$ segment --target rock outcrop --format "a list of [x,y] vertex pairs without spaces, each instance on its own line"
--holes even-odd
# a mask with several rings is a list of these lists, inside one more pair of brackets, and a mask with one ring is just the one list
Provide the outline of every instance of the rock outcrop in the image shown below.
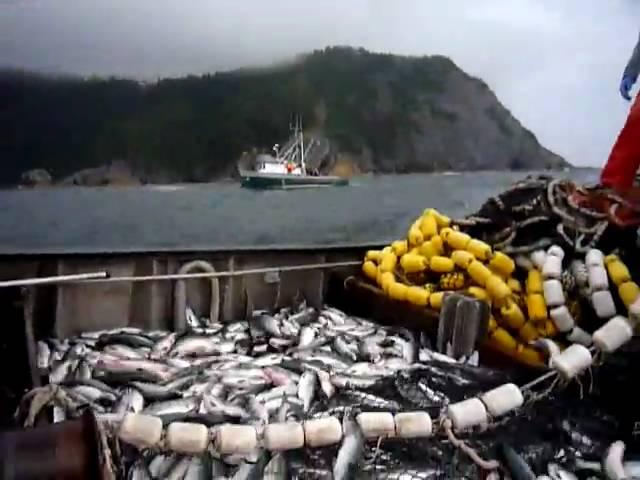
[[33,169],[25,172],[21,175],[20,182],[20,187],[27,188],[31,188],[46,187],[52,185],[52,178],[50,174],[44,169]]
[[270,68],[250,69],[159,81],[147,85],[132,80],[52,78],[28,74],[0,75],[0,89],[8,93],[8,101],[0,118],[0,130],[9,132],[0,183],[17,183],[23,170],[41,166],[61,177],[70,176],[65,183],[95,185],[130,182],[130,177],[100,166],[112,158],[122,159],[133,172],[144,172],[145,178],[177,182],[202,181],[237,175],[236,163],[246,151],[270,152],[274,143],[286,141],[290,134],[289,123],[293,114],[301,114],[306,132],[318,142],[318,152],[323,152],[320,170],[331,171],[340,155],[348,157],[354,171],[393,173],[492,169],[538,170],[564,168],[569,164],[543,146],[503,105],[485,82],[466,73],[444,56],[408,57],[374,53],[347,47],[332,47],[299,57],[295,61]]

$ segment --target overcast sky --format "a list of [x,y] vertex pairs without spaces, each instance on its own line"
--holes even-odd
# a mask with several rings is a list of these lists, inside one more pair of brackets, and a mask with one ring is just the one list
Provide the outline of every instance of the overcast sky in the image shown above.
[[640,27],[640,0],[196,0],[0,0],[0,65],[49,71],[153,78],[228,69],[283,59],[301,52],[334,44],[360,46],[376,51],[416,55],[446,54],[465,70],[484,79],[516,117],[536,134],[542,143],[577,165],[600,166],[605,160],[630,107],[617,93],[620,75],[638,38]]

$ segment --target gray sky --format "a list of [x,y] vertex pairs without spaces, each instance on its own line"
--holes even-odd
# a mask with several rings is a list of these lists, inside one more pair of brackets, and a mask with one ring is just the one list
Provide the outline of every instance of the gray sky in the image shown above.
[[61,72],[153,78],[227,69],[279,60],[315,48],[338,44],[360,46],[376,51],[417,55],[442,54],[450,56],[463,69],[484,79],[519,120],[536,134],[542,143],[577,165],[602,166],[630,108],[618,95],[618,82],[639,33],[640,0],[192,0],[0,0],[0,65]]

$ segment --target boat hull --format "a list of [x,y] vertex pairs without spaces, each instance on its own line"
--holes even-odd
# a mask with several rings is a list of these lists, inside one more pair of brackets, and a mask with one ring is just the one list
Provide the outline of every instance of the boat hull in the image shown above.
[[319,187],[342,186],[348,185],[349,181],[345,178],[334,176],[317,176],[277,174],[264,174],[256,172],[241,172],[241,185],[246,188],[261,189],[284,189],[307,188]]
[[[342,262],[360,262],[369,246],[361,246],[268,249],[184,252],[143,252],[131,254],[75,255],[0,256],[0,280],[7,280],[102,271],[108,271],[111,277],[147,276],[183,273],[196,273],[205,271],[199,265],[207,262],[218,272],[235,272],[258,269]],[[67,284],[37,287],[36,323],[51,326],[53,335],[62,338],[82,332],[108,328],[137,327],[145,330],[170,329],[175,328],[176,280],[161,281]],[[306,298],[309,304],[320,307],[324,301],[325,289],[329,274],[335,271],[359,272],[359,265],[353,267],[288,271],[273,273],[227,276],[219,278],[219,320],[226,322],[244,318],[248,310],[274,308],[275,304],[286,305],[297,295]],[[205,278],[185,281],[187,304],[200,316],[209,316],[213,283]],[[4,288],[6,295],[15,293],[17,302],[21,297],[20,287]],[[186,272],[181,270],[188,264],[196,265]]]

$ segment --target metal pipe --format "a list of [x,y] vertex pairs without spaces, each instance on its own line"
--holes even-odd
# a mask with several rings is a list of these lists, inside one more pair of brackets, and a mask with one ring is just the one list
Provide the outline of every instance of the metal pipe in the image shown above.
[[551,370],[546,373],[527,383],[521,387],[521,390],[530,390],[535,386],[547,380],[552,378],[558,374],[555,370]]
[[130,276],[108,277],[96,279],[82,279],[71,282],[80,284],[101,283],[126,282],[135,282],[169,280],[204,279],[214,278],[231,277],[260,274],[285,272],[314,270],[355,266],[360,265],[362,261],[346,261],[342,262],[337,262],[270,267],[231,271],[209,272],[178,274],[151,275],[143,276]]
[[46,277],[29,278],[5,281],[0,281],[0,288],[41,285],[50,284],[66,283],[94,279],[105,279],[109,277],[108,272],[104,271],[85,273],[76,274],[62,275]]
[[21,430],[0,432],[0,477],[4,479],[67,479],[71,480],[87,478],[105,480],[109,478],[100,467],[99,462],[101,453],[98,442],[96,420],[90,412],[86,411],[80,419],[66,421],[50,425]]
[[34,330],[35,291],[35,287],[24,287],[22,292],[23,296],[23,310],[25,334],[25,339],[29,363],[32,387],[35,388],[41,386],[40,373],[39,375],[37,360],[37,349]]

